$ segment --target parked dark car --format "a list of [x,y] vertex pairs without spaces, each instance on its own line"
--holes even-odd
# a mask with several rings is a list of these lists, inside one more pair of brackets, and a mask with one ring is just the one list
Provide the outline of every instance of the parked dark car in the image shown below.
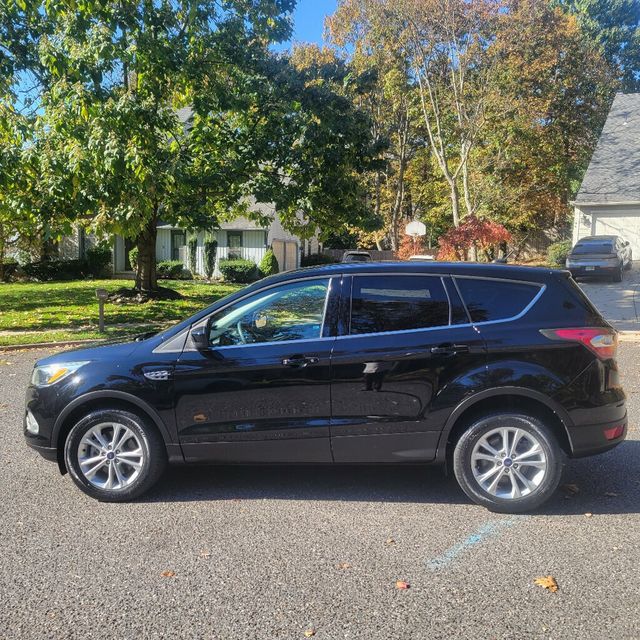
[[566,260],[566,266],[574,277],[584,277],[605,276],[611,278],[615,282],[621,282],[624,270],[632,268],[632,250],[629,243],[618,236],[612,235],[610,236],[591,236],[580,239],[572,249]]
[[595,454],[612,448],[626,437],[627,417],[616,361],[617,336],[565,271],[497,265],[406,262],[328,265],[279,274],[254,283],[162,333],[129,342],[60,353],[37,362],[27,394],[24,426],[27,443],[69,474],[82,491],[102,501],[125,501],[140,495],[156,483],[167,463],[318,463],[449,464],[467,496],[495,511],[518,512],[536,508],[551,496],[560,480],[565,458]]
[[371,256],[369,252],[365,251],[347,251],[343,254],[342,261],[343,263],[358,262],[371,262]]

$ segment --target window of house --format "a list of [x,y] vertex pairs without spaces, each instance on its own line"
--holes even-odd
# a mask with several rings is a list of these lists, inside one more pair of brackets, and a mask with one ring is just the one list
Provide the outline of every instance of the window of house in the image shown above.
[[440,278],[431,276],[384,275],[382,276],[357,276],[353,277],[350,334],[362,334],[408,330],[449,325],[449,306],[447,296]]
[[171,260],[180,260],[180,248],[186,245],[186,233],[181,230],[171,230]]
[[329,289],[329,278],[295,282],[266,289],[226,308],[211,318],[209,328],[210,345],[215,346],[231,346],[270,342],[321,338],[326,296]]
[[507,319],[518,315],[529,305],[540,290],[540,286],[533,284],[529,284],[507,281],[485,279],[456,277],[455,280],[473,322],[477,322]]
[[228,254],[229,258],[242,258],[243,236],[242,231],[227,231]]

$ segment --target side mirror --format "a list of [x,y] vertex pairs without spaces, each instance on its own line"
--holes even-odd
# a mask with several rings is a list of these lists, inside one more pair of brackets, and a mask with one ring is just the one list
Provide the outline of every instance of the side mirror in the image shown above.
[[208,335],[207,326],[205,325],[194,328],[190,332],[190,337],[196,349],[201,350],[206,350],[209,346],[209,339]]

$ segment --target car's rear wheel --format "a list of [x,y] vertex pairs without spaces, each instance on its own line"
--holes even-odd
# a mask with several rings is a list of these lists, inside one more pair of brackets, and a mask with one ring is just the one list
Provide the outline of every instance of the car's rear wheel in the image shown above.
[[80,420],[70,431],[66,440],[64,454],[66,466],[74,482],[83,492],[101,501],[118,502],[131,500],[143,494],[159,479],[166,465],[166,451],[162,439],[155,428],[148,424],[138,415],[119,409],[106,409],[93,412]]
[[617,283],[622,282],[623,278],[623,274],[624,270],[623,265],[621,262],[618,269],[612,278],[612,281]]
[[455,475],[463,491],[475,502],[497,512],[516,513],[534,509],[544,503],[555,491],[561,479],[565,456],[554,435],[538,418],[514,413],[498,413],[475,420],[459,439],[454,449],[453,462]]

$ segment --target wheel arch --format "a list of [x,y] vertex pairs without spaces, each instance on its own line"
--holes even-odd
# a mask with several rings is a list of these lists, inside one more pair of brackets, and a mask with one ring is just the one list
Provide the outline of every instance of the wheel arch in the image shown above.
[[460,436],[473,420],[489,413],[510,410],[524,411],[544,420],[557,436],[560,446],[567,455],[572,455],[572,445],[568,427],[574,425],[567,412],[548,396],[530,389],[515,387],[502,387],[504,388],[485,390],[467,398],[454,409],[446,423],[439,440],[436,458],[439,462],[449,464],[454,446]]
[[145,402],[137,397],[125,392],[115,391],[95,391],[80,396],[66,406],[56,420],[53,431],[52,443],[55,443],[58,466],[62,474],[67,473],[64,457],[64,445],[67,435],[80,418],[91,412],[102,409],[118,409],[130,411],[148,422],[157,429],[166,447],[169,460],[173,462],[181,462],[183,459],[180,446],[174,443],[164,422],[157,412]]

